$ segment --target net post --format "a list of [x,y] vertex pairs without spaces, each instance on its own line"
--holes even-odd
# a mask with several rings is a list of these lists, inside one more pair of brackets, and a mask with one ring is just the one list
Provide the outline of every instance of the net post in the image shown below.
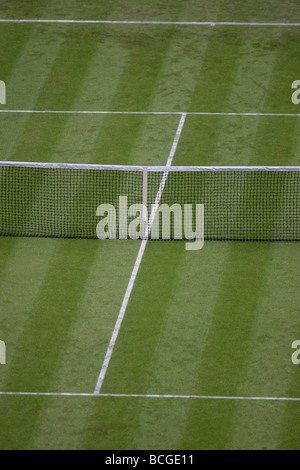
[[148,167],[143,167],[143,221],[146,222],[148,221],[147,201],[148,189]]

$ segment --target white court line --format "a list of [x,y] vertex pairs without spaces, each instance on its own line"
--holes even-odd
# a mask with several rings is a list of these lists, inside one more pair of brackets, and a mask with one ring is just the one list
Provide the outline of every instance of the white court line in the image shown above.
[[[117,321],[111,338],[95,389],[94,394],[99,394],[101,390],[103,383],[119,333],[131,294],[139,269],[148,240],[148,235],[146,239],[142,240],[141,246],[135,263],[127,289],[124,297]],[[170,154],[166,166],[171,166],[179,141],[186,118],[186,114],[182,114],[178,128],[175,136]],[[167,180],[168,171],[166,171],[163,177],[148,224],[146,231],[147,234],[149,234],[165,184],[166,178]]]
[[124,394],[102,393],[94,394],[96,393],[67,393],[45,392],[0,392],[0,396],[26,396],[57,397],[91,397],[114,398],[133,398],[156,399],[184,399],[191,400],[189,399],[202,400],[224,400],[247,401],[267,401],[300,402],[300,398],[284,397],[266,397],[236,396],[192,395],[168,394]]
[[265,26],[276,27],[299,27],[300,23],[296,22],[291,23],[279,22],[220,22],[208,21],[204,22],[198,21],[151,21],[127,20],[129,21],[121,20],[79,20],[57,19],[0,19],[0,23],[14,23],[18,24],[27,23],[37,23],[60,24],[85,24],[130,25],[150,25],[183,26],[252,26],[261,27]]
[[16,113],[23,114],[21,113],[44,114],[75,114],[82,115],[86,114],[91,115],[95,114],[96,115],[176,115],[180,116],[184,115],[189,116],[237,116],[270,117],[300,117],[300,114],[292,113],[265,113],[243,112],[240,113],[236,112],[199,112],[165,111],[86,111],[76,110],[72,111],[56,110],[10,110],[0,109],[0,113]]

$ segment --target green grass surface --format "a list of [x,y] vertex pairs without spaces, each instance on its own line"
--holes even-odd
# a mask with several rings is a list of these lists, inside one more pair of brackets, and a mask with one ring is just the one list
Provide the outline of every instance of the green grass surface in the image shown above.
[[[148,242],[103,386],[102,393],[287,397],[300,398],[300,366],[291,364],[292,342],[299,338],[299,243],[206,243],[200,252],[186,252],[182,242]],[[215,112],[300,113],[291,100],[291,83],[298,79],[299,27],[189,27],[128,25],[0,24],[0,77],[7,85],[7,104],[2,109]],[[93,393],[140,246],[140,241],[67,240],[0,238],[0,339],[7,343],[7,365],[0,365],[0,392]],[[299,402],[146,398],[0,395],[0,449],[299,449],[300,431]],[[113,164],[165,165],[181,116],[0,114],[0,160]],[[173,165],[299,165],[299,117],[257,116],[187,116]],[[1,1],[0,18],[24,18],[219,21],[300,21],[298,4],[277,1],[255,2],[146,1],[116,2]]]

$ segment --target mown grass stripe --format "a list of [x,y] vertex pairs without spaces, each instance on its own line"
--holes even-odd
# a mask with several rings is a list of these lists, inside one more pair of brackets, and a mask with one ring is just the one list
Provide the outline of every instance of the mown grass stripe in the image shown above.
[[[236,74],[232,82],[232,87],[229,95],[227,104],[230,109],[251,109],[257,113],[263,113],[267,95],[268,85],[271,79],[275,60],[276,60],[276,53],[263,53],[258,56],[253,38],[245,37],[244,43],[241,49]],[[211,159],[226,165],[240,163],[238,164],[252,165],[256,160],[256,148],[255,144],[258,133],[264,117],[262,115],[255,119],[249,119],[245,116],[241,117],[224,117],[223,122],[216,140],[216,150],[215,155],[211,155]]]
[[[36,101],[35,106],[39,107],[45,105],[54,107],[57,102],[63,103],[66,108],[72,108],[74,100],[80,91],[84,81],[85,75],[96,48],[96,42],[81,37],[82,41],[74,46],[74,41],[69,40],[72,36],[72,32],[68,31],[64,36],[58,32],[56,36],[56,41],[60,41],[60,48],[52,58],[44,65],[46,77]],[[43,161],[53,161],[53,155],[59,155],[59,149],[57,145],[68,131],[67,126],[69,122],[76,121],[76,116],[61,115],[59,121],[52,120],[50,115],[44,116],[46,118],[37,122],[37,115],[31,114],[19,138],[19,146],[17,144],[14,152],[15,158],[26,158],[35,159],[41,154]],[[35,48],[39,54],[45,55],[45,44],[40,45],[42,36],[39,36]],[[53,132],[49,132],[48,122],[51,127],[54,127]],[[31,80],[34,84],[36,79],[33,74]],[[33,137],[33,130],[37,129],[37,133]],[[73,139],[70,139],[69,133],[69,140],[73,145]],[[26,93],[23,99],[27,99]]]
[[1,238],[1,265],[0,274],[2,294],[0,300],[1,321],[0,328],[0,338],[6,341],[7,349],[7,362],[6,367],[1,368],[0,388],[5,389],[7,385],[7,381],[12,370],[15,357],[18,353],[18,344],[22,339],[29,317],[29,312],[34,305],[44,281],[56,244],[56,240],[52,240],[47,243],[43,240],[17,239]]
[[[245,246],[239,245],[231,245],[227,255],[227,259],[222,268],[222,278],[219,284],[210,327],[199,364],[198,373],[194,385],[194,390],[201,390],[202,395],[220,395],[237,396],[244,368],[246,367],[248,354],[251,349],[250,337],[255,320],[257,304],[260,300],[262,286],[265,278],[265,271],[270,259],[270,246],[254,244]],[[219,442],[226,442],[229,428],[238,409],[234,406],[223,413],[222,423],[219,427],[218,438]],[[193,409],[191,408],[187,419],[193,421]]]
[[[170,111],[178,109],[185,109],[189,110],[193,101],[194,89],[199,85],[199,77],[202,73],[205,66],[205,60],[213,31],[212,29],[207,31],[198,33],[196,37],[197,47],[195,47],[195,35],[191,31],[183,33],[178,31],[174,36],[166,55],[163,67],[162,67],[156,88],[156,93],[149,109],[169,109]],[[190,66],[191,62],[194,64],[192,68]]]
[[[42,91],[50,70],[59,51],[62,41],[62,37],[56,37],[46,43],[43,48],[43,54],[40,54],[38,45],[40,38],[39,32],[31,28],[28,37],[23,37],[23,48],[14,56],[8,56],[5,54],[6,60],[10,65],[11,71],[8,77],[1,77],[6,81],[7,89],[7,106],[15,104],[21,107],[25,107],[34,108]],[[32,129],[29,125],[30,118],[30,114],[24,114],[21,120],[15,121],[13,126],[11,126],[11,120],[1,120],[1,139],[4,153],[2,158],[8,160],[13,159],[20,149],[19,143],[23,136],[25,129],[32,137]],[[34,61],[31,60],[32,55],[37,53]]]
[[[60,368],[68,337],[79,313],[79,305],[83,289],[92,263],[96,255],[96,251],[93,245],[85,241],[81,244],[78,240],[58,243],[55,252],[33,307],[28,304],[27,321],[14,353],[14,358],[7,376],[5,385],[7,389],[18,388],[22,385],[23,390],[30,390],[33,383],[41,390],[55,389],[54,380],[57,372]],[[23,443],[27,442],[35,432],[35,427],[39,418],[39,413],[35,413],[27,424],[27,431]],[[22,405],[21,403],[13,410],[8,410],[1,406],[1,415],[7,417],[21,412]],[[42,409],[46,405],[42,402],[38,405],[38,409]],[[83,249],[79,249],[80,243]]]
[[[267,269],[265,282],[262,290],[263,294],[261,299],[257,306],[256,320],[252,330],[250,341],[252,347],[248,355],[247,364],[242,373],[238,394],[254,394],[258,392],[266,396],[273,392],[276,396],[292,396],[292,392],[300,387],[296,366],[292,364],[291,357],[293,351],[291,345],[299,324],[299,316],[297,310],[300,299],[299,291],[297,287],[297,275],[299,263],[299,251],[290,244],[274,244],[272,248],[271,261]],[[245,405],[242,413],[235,415],[230,432],[231,438],[230,447],[235,447],[249,435],[249,446],[255,434],[255,439],[264,437],[269,439],[269,447],[276,447],[277,442],[280,432],[281,425],[286,409],[282,407],[280,410],[262,409],[255,423],[251,418],[251,408]],[[271,419],[276,424],[266,432],[266,422]],[[245,416],[247,423],[245,428]]]
[[[291,101],[292,91],[291,86],[293,79],[288,78],[293,76],[294,72],[294,57],[297,48],[289,35],[286,31],[282,31],[267,41],[267,53],[271,55],[275,54],[275,60],[272,74],[268,82],[260,84],[266,87],[265,102],[265,109],[279,113],[283,110],[297,111],[297,107]],[[278,119],[274,117],[267,120],[261,120],[255,144],[256,151],[255,157],[252,161],[254,165],[259,161],[266,161],[273,165],[285,161],[287,164],[299,161],[297,150],[297,142],[299,141],[297,133],[298,120],[286,119],[283,116]]]

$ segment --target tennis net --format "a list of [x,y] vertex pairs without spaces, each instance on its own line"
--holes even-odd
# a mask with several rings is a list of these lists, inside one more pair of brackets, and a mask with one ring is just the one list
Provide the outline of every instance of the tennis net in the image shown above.
[[[127,228],[133,221],[138,235],[134,238],[165,239],[191,239],[184,229],[185,213],[193,217],[188,233],[195,233],[197,205],[204,206],[204,240],[245,241],[300,241],[300,167],[156,167],[84,165],[0,162],[0,236],[71,238],[99,238],[99,222],[107,234],[106,238],[133,238]],[[168,230],[163,229],[163,216],[169,217]],[[157,220],[155,235],[151,236],[153,219]],[[138,209],[145,225],[138,218]],[[163,214],[162,207],[170,209]],[[109,229],[114,222],[115,229]],[[142,216],[140,206],[144,207]]]

